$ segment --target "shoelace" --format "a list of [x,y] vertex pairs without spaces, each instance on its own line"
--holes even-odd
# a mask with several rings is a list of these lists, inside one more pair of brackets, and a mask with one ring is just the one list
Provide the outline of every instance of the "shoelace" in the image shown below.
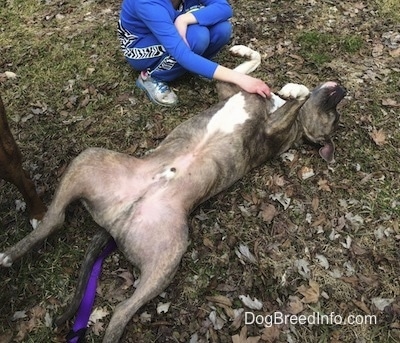
[[155,85],[156,89],[160,91],[162,93],[164,93],[169,91],[169,86],[165,83],[161,81],[158,81],[154,79],[152,79],[152,83]]

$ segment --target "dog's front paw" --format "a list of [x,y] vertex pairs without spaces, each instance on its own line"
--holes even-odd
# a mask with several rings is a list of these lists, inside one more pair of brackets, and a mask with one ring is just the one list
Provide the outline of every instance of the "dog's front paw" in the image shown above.
[[234,55],[245,57],[251,60],[261,60],[261,55],[256,51],[244,45],[236,45],[230,48],[230,52]]
[[310,93],[309,89],[305,86],[300,84],[291,83],[287,83],[278,93],[281,97],[288,99],[292,99],[303,100],[307,98]]
[[4,253],[0,253],[0,266],[6,267],[10,267],[12,264],[12,260],[9,256]]

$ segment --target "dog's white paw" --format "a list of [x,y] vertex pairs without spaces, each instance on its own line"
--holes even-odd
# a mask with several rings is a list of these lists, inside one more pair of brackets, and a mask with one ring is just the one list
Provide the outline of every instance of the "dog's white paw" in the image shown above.
[[34,218],[30,220],[30,223],[33,229],[36,229],[40,223],[41,221]]
[[301,84],[289,83],[288,83],[277,93],[284,98],[288,99],[293,98],[291,99],[304,100],[310,93],[309,89],[305,86]]
[[230,48],[230,52],[234,55],[245,57],[246,57],[252,60],[261,60],[261,55],[256,51],[244,45],[236,45]]
[[9,256],[4,253],[0,253],[0,266],[6,267],[10,267],[12,264],[12,260]]

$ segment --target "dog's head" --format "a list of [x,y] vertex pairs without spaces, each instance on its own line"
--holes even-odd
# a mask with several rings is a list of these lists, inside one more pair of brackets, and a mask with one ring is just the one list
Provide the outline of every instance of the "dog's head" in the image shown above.
[[336,108],[340,101],[344,98],[346,91],[340,85],[335,82],[326,82],[312,91],[309,97],[300,110],[299,117],[304,133],[305,138],[312,143],[320,145],[321,147],[319,151],[321,157],[328,162],[332,162],[334,159],[334,145],[331,137],[338,127],[339,119],[340,116]]

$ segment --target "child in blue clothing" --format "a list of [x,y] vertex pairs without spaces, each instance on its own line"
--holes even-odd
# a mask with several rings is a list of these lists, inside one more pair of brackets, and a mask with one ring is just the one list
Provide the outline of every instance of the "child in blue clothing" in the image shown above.
[[232,29],[231,24],[228,20],[232,15],[232,9],[226,0],[123,0],[119,22],[118,33],[124,55],[131,67],[141,72],[136,82],[137,86],[144,90],[152,101],[161,105],[171,106],[177,103],[177,97],[167,83],[176,79],[188,71],[210,79],[234,83],[249,92],[259,94],[265,97],[270,95],[269,87],[261,80],[234,71],[222,66],[211,60],[230,39]]

